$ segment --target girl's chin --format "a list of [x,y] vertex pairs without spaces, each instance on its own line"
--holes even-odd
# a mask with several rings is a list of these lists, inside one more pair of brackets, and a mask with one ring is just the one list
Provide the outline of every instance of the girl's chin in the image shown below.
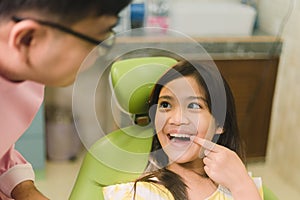
[[199,149],[193,149],[189,148],[182,150],[184,149],[179,150],[175,150],[170,148],[166,149],[164,149],[164,150],[169,158],[170,162],[170,164],[173,163],[183,164],[184,163],[190,162],[198,158],[202,158],[200,157],[201,155]]

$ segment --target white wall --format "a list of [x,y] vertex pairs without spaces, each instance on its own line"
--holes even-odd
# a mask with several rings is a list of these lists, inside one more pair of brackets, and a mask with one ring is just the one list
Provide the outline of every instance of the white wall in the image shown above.
[[259,0],[259,16],[260,28],[265,31],[272,34],[276,34],[278,31],[283,19],[286,15],[289,8],[289,2],[294,2],[294,9],[283,30],[282,38],[284,43],[278,74],[277,82],[274,99],[270,133],[270,138],[268,147],[267,162],[273,168],[284,178],[297,188],[300,188],[300,173],[299,169],[300,165],[300,133],[299,129],[300,121],[300,90],[299,86],[300,70],[300,0]]

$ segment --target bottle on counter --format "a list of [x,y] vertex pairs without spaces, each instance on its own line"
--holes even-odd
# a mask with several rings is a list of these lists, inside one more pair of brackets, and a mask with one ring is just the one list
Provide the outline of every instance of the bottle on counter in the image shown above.
[[163,28],[165,29],[169,27],[169,19],[170,1],[168,0],[148,0],[147,7],[148,5],[147,16],[147,26],[150,27],[158,27]]
[[71,110],[65,107],[61,107],[54,105],[50,105],[52,106],[47,106],[46,111],[46,135],[47,153],[48,159],[53,160],[59,161],[68,160],[72,160],[76,159],[82,147],[80,139],[78,135],[74,124]]
[[131,28],[130,17],[130,5],[127,6],[127,7],[122,10],[119,14],[119,19],[117,24],[114,28],[114,32],[118,33],[129,30]]
[[130,5],[130,16],[131,28],[139,28],[144,27],[145,23],[146,15],[146,8],[145,1],[143,0],[134,0]]

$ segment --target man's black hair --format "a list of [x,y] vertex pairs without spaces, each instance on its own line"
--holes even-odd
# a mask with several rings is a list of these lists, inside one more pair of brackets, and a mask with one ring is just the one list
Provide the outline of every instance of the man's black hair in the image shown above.
[[[79,20],[89,16],[113,15],[117,16],[119,12],[131,2],[131,0],[0,0],[0,20],[9,19],[14,15],[17,15],[22,12],[31,11],[35,12],[45,17],[52,17],[50,21],[56,20],[62,23],[73,23],[79,21]],[[26,17],[25,15],[21,17]]]

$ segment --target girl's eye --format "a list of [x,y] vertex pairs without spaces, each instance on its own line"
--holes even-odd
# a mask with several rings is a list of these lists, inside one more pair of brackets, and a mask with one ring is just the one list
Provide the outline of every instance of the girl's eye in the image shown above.
[[167,102],[162,102],[159,104],[159,108],[165,108],[163,109],[170,108],[171,108],[171,105]]
[[188,108],[193,109],[201,109],[202,107],[200,104],[196,103],[190,103],[188,106]]

